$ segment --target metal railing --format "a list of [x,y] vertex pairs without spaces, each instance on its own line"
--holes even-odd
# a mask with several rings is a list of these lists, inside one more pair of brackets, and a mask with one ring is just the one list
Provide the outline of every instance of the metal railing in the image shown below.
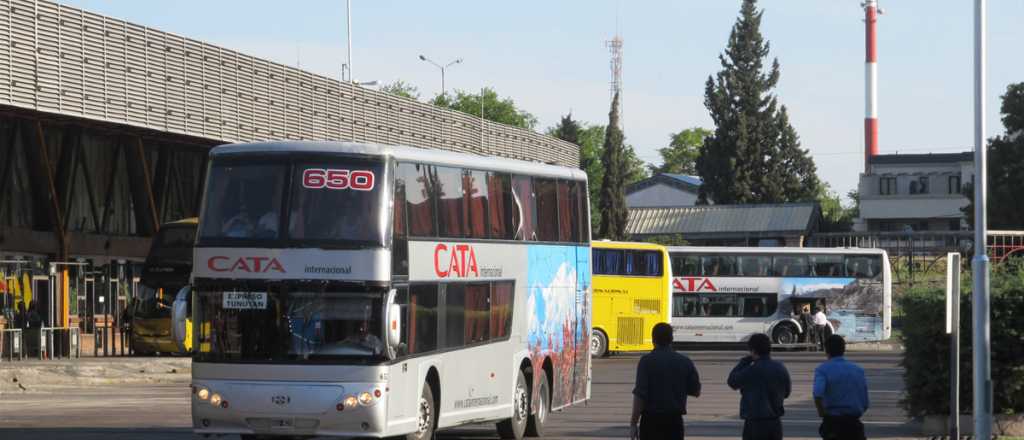
[[293,140],[350,140],[442,149],[578,166],[578,146],[558,139],[383,92],[376,91],[184,37],[44,0],[0,0],[0,104],[147,128],[220,141]]
[[25,358],[22,329],[4,329],[0,331],[0,362],[6,357],[10,362],[16,359],[21,360]]

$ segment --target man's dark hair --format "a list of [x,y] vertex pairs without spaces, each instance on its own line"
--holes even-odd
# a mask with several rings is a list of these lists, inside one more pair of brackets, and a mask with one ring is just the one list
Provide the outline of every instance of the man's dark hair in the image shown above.
[[673,341],[673,331],[671,325],[663,322],[655,325],[652,330],[652,337],[653,341],[656,346],[663,346],[670,345]]
[[747,344],[749,349],[759,356],[764,357],[770,355],[771,349],[771,342],[769,337],[765,334],[761,333],[757,333],[750,337]]
[[826,339],[825,346],[826,353],[830,358],[833,357],[844,356],[846,345],[844,338],[837,334],[832,334]]

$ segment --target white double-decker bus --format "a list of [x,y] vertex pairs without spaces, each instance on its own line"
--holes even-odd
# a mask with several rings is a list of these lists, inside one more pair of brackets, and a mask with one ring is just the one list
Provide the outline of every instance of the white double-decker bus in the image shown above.
[[194,432],[202,434],[309,436],[432,438],[434,430],[466,424],[493,421],[504,439],[541,435],[548,413],[589,398],[590,264],[588,203],[585,173],[570,168],[432,150],[348,143],[274,142],[222,146],[212,149],[194,257],[192,322],[195,341],[191,403]]
[[747,340],[754,333],[768,333],[777,344],[807,342],[808,331],[799,319],[800,310],[806,308],[813,312],[819,307],[823,307],[833,332],[852,342],[885,340],[891,336],[891,268],[885,251],[880,249],[836,248],[702,247],[669,247],[673,279],[672,322],[675,340],[681,342],[738,342]]

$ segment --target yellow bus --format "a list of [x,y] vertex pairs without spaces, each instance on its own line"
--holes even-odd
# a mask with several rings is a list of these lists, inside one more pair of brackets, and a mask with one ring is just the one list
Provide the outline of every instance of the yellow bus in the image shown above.
[[143,268],[139,296],[132,309],[132,346],[135,353],[142,354],[178,353],[181,351],[172,334],[172,305],[179,290],[188,285],[191,274],[193,246],[199,219],[193,217],[163,224],[154,238]]
[[660,322],[670,322],[671,280],[669,259],[667,249],[663,246],[647,243],[599,241],[592,241],[593,263],[592,283],[593,289],[593,326],[591,338],[591,354],[596,357],[605,356],[612,352],[643,351],[652,349],[651,331],[654,325]]

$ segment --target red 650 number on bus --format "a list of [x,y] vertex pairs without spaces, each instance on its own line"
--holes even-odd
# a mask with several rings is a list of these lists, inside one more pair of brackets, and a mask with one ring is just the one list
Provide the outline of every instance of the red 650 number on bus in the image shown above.
[[373,171],[363,170],[327,169],[310,168],[303,171],[302,180],[303,187],[310,189],[320,189],[325,188],[335,190],[339,190],[350,189],[360,191],[369,191],[373,189],[375,182],[375,177]]

